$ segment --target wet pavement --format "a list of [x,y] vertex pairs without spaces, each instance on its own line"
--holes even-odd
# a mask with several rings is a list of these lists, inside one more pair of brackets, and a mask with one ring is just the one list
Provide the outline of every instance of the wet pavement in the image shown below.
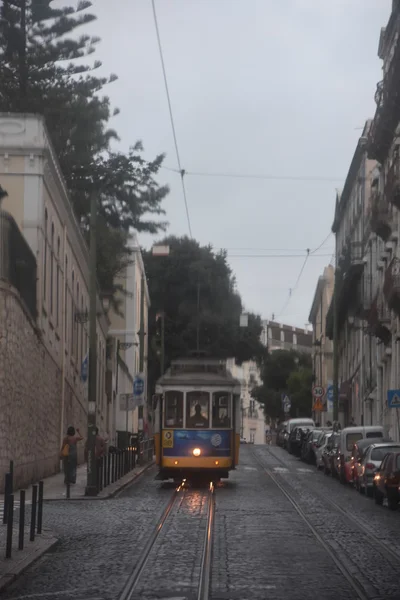
[[[307,465],[277,447],[242,445],[239,469],[216,487],[210,600],[307,599],[400,598],[400,511],[392,512]],[[1,595],[4,600],[43,598],[47,600],[117,600],[143,552],[175,488],[154,480],[156,469],[151,469],[114,499],[102,501],[46,503],[44,509],[45,524],[59,539],[58,544],[30,568]],[[171,512],[148,557],[132,599],[195,598],[201,569],[207,518],[207,495],[204,489],[192,488],[186,491]]]

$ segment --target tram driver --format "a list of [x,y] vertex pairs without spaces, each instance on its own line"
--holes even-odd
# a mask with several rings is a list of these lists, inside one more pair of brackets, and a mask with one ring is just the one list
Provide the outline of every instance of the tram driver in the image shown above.
[[188,422],[188,427],[199,428],[208,427],[208,419],[203,416],[201,412],[201,405],[196,403],[195,408],[195,413],[189,417]]

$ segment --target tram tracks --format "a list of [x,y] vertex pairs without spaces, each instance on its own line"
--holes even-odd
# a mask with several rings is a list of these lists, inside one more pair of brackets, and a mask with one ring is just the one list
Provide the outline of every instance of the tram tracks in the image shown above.
[[[173,569],[180,573],[178,579],[183,580],[187,570],[187,565],[183,559],[196,542],[195,537],[199,536],[199,529],[196,520],[205,518],[193,515],[193,519],[189,518],[188,525],[193,520],[192,527],[188,529],[184,547],[179,546],[179,554],[171,550],[170,556],[162,555],[161,568],[158,554],[163,544],[162,535],[172,524],[182,510],[185,502],[192,500],[201,504],[206,503],[206,511],[201,558],[197,580],[190,586],[176,583],[177,589],[165,589],[165,594],[169,596],[175,591],[191,600],[209,600],[210,589],[213,532],[215,509],[215,490],[214,485],[211,481],[207,490],[193,490],[189,489],[185,479],[174,491],[138,559],[137,563],[128,578],[118,600],[134,600],[139,597],[151,598],[154,591],[154,597],[161,598],[164,582]],[[158,565],[159,571],[158,582],[153,581],[150,590],[146,578],[146,572],[148,565],[154,572],[154,565]],[[136,595],[142,590],[141,596]],[[156,583],[157,590],[153,588]],[[188,498],[191,494],[193,498]]]
[[[370,600],[378,597],[374,583],[362,582],[349,563],[346,556],[340,554],[340,550],[334,549],[326,538],[327,533],[322,534],[317,530],[321,527],[314,525],[311,519],[296,498],[298,491],[279,474],[274,473],[271,467],[266,465],[260,457],[253,450],[252,455],[261,468],[291,504],[323,549],[330,557],[342,575],[360,600]],[[357,528],[359,533],[365,536],[374,550],[379,550],[380,554],[391,567],[399,568],[400,555],[383,542],[358,519],[347,512],[338,504],[328,496],[318,490],[312,489],[312,493],[326,505],[332,507],[336,513],[345,518],[349,523]],[[287,465],[268,448],[268,453],[276,461],[287,468]]]

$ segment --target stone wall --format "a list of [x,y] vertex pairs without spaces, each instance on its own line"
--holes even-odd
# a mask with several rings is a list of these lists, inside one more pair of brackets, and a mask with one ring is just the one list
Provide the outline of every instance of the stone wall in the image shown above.
[[[15,489],[24,487],[40,479],[58,472],[60,465],[59,455],[60,443],[62,379],[60,370],[42,341],[39,333],[15,290],[0,281],[0,492],[4,489],[4,475],[8,469],[10,460],[14,460]],[[84,408],[79,404],[70,387],[66,384],[64,417],[65,428],[71,424],[80,427],[83,434],[86,421]],[[80,453],[83,459],[83,446]]]

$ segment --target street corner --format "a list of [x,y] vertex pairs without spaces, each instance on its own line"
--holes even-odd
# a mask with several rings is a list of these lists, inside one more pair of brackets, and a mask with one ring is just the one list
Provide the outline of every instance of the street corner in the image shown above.
[[[0,562],[0,594],[13,583],[30,567],[42,557],[58,543],[59,539],[49,532],[43,533],[40,537],[36,537],[35,541],[26,545],[24,550],[20,551],[13,547],[13,553],[10,559],[3,558]],[[17,538],[16,534],[14,537]]]

